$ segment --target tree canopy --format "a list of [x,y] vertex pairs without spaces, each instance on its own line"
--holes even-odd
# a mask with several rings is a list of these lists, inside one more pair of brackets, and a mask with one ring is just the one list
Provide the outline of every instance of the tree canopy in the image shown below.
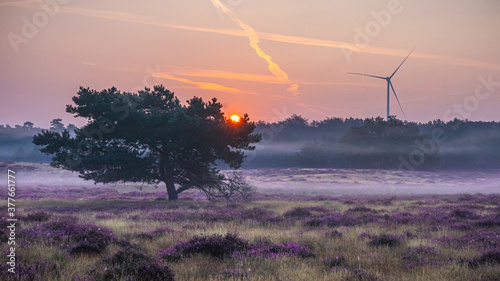
[[45,131],[34,136],[33,143],[42,146],[41,152],[54,155],[51,165],[78,172],[83,179],[92,180],[97,183],[134,182],[156,184],[165,183],[170,200],[176,200],[179,193],[191,189],[202,190],[210,199],[223,198],[229,199],[238,196],[247,196],[251,189],[238,174],[224,175],[217,167],[217,161],[222,161],[233,169],[239,169],[244,159],[244,150],[254,150],[253,143],[259,142],[262,136],[253,133],[255,125],[246,114],[237,123],[225,117],[222,111],[222,104],[215,98],[207,102],[197,96],[189,100],[183,106],[174,93],[161,86],[156,86],[152,89],[146,88],[136,93],[119,92],[115,87],[99,91],[81,87],[77,95],[72,98],[74,105],[68,105],[66,111],[77,117],[87,118],[88,124],[76,130],[73,137],[69,132]]
[[[411,159],[415,162],[418,162],[412,158],[418,157],[419,162],[411,167],[413,169],[431,169],[436,167],[439,163],[439,158],[437,155],[439,151],[438,144],[431,140],[428,136],[421,134],[416,123],[406,123],[395,118],[395,116],[390,116],[390,120],[386,121],[381,117],[365,119],[362,126],[354,126],[350,128],[345,136],[341,137],[338,141],[334,139],[327,139],[322,145],[315,141],[306,143],[297,155],[297,161],[307,167],[330,167],[353,168],[375,168],[394,169],[401,168],[407,159]],[[425,143],[435,145],[430,149],[423,149],[421,145]]]

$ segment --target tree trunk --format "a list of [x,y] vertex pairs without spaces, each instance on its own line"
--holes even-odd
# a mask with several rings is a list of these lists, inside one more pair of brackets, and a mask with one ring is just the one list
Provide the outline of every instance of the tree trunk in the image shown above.
[[171,173],[167,173],[167,176],[165,181],[166,187],[168,193],[169,201],[174,201],[178,200],[178,193],[175,187],[174,179],[172,174]]
[[168,193],[168,197],[169,201],[176,201],[178,198],[178,194],[173,183],[171,185],[167,180],[166,183],[166,188]]

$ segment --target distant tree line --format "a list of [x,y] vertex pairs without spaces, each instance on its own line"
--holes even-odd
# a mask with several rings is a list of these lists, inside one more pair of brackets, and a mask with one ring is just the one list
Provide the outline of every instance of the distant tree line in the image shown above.
[[[247,159],[243,164],[244,168],[296,167],[339,168],[370,168],[426,170],[431,169],[465,169],[500,168],[500,122],[469,121],[456,119],[449,121],[436,120],[425,123],[417,123],[398,120],[394,116],[387,122],[381,118],[329,118],[311,121],[299,115],[294,114],[284,120],[273,122],[257,121],[255,132],[262,135],[262,141],[256,145],[256,150],[247,153]],[[50,157],[39,152],[32,143],[33,135],[40,133],[43,129],[34,127],[31,121],[12,127],[0,124],[0,160],[35,162],[50,162]],[[61,119],[54,119],[51,123],[50,131],[61,132],[65,129],[71,132],[77,127],[71,124],[67,126],[61,123]]]
[[[30,162],[49,163],[51,158],[51,157],[41,153],[37,147],[33,143],[33,136],[47,129],[35,127],[33,122],[28,121],[21,125],[16,125],[13,127],[9,125],[0,125],[0,161],[9,161]],[[60,118],[56,118],[51,121],[49,130],[55,132],[62,132],[66,130],[73,133],[76,128],[76,126],[72,124],[65,126]]]
[[456,119],[449,121],[436,120],[425,123],[418,123],[398,120],[393,115],[388,122],[381,117],[364,119],[348,118],[327,118],[323,120],[309,122],[309,120],[299,115],[293,115],[287,119],[273,123],[265,122],[257,123],[256,132],[262,134],[263,140],[257,145],[257,149],[249,155],[249,160],[244,163],[244,168],[281,167],[339,168],[371,168],[416,170],[500,168],[500,122],[469,121]]

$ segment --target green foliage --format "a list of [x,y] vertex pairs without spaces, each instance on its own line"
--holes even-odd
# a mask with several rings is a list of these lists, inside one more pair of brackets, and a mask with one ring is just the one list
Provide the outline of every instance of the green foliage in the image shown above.
[[[350,128],[346,135],[342,137],[338,140],[326,139],[321,145],[315,141],[306,143],[298,154],[297,159],[302,166],[311,167],[331,167],[354,168],[387,168],[392,169],[400,167],[402,160],[417,156],[421,157],[419,165],[415,165],[415,169],[430,169],[434,167],[439,163],[438,152],[438,145],[427,136],[421,134],[416,123],[410,123],[399,120],[393,116],[387,121],[380,117],[365,119],[362,126],[354,126]],[[423,143],[430,143],[434,145],[432,149],[426,150],[423,154],[421,147]]]
[[123,182],[165,183],[171,200],[177,199],[178,193],[194,188],[204,191],[212,198],[217,198],[220,192],[226,198],[228,185],[234,188],[242,187],[238,185],[231,185],[231,180],[220,173],[217,168],[216,161],[220,160],[233,169],[239,168],[244,160],[244,150],[254,150],[251,144],[260,141],[260,135],[252,133],[256,125],[245,115],[238,124],[225,118],[221,104],[215,98],[207,102],[197,97],[188,100],[186,105],[182,105],[174,93],[161,86],[155,86],[153,90],[146,88],[136,94],[121,92],[114,88],[98,91],[82,88],[73,99],[74,105],[67,105],[66,112],[88,119],[88,124],[76,130],[73,138],[66,129],[63,133],[51,131],[45,131],[35,136],[33,142],[37,145],[42,146],[41,151],[47,154],[54,154],[51,165],[78,172],[82,178],[100,183]]

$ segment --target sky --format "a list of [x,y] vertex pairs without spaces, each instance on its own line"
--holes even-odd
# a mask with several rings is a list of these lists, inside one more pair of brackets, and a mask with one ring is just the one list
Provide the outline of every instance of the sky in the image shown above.
[[392,92],[390,103],[391,114],[410,121],[425,122],[436,119],[449,120],[454,118],[500,122],[500,0],[422,0],[418,1],[404,0],[318,0],[310,1],[288,0],[238,0],[128,1],[22,0],[17,1],[0,1],[0,124],[22,124],[29,120],[39,127],[48,127],[51,119],[62,118],[64,124],[84,125],[86,120],[76,119],[64,110],[81,86],[99,90],[115,87],[122,91],[130,92],[160,84],[175,92],[182,102],[198,95],[206,100],[217,97],[227,115],[248,113],[251,120],[278,121],[297,113],[311,120],[322,120],[327,117],[358,118],[386,116],[387,84],[384,80],[347,74],[353,72],[385,77],[391,75],[414,47],[415,50],[391,79],[406,117],[402,113]]

